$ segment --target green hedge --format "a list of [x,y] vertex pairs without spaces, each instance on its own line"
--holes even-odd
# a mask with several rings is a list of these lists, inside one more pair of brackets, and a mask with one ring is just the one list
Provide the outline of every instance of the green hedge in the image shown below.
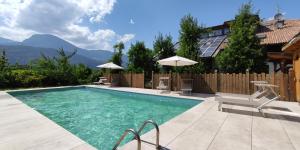
[[10,75],[12,78],[10,80],[11,87],[31,87],[42,86],[42,82],[45,77],[41,75],[40,75],[35,71],[31,70],[27,70],[19,69],[17,70],[12,70]]

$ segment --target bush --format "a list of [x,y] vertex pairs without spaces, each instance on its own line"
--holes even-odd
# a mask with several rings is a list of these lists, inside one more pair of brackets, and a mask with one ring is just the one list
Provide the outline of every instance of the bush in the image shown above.
[[31,87],[42,86],[42,82],[44,78],[44,76],[40,75],[36,72],[31,70],[12,70],[10,75],[12,78],[10,80],[10,86],[17,87]]
[[99,70],[92,70],[92,72],[89,77],[89,81],[91,82],[95,82],[99,80],[99,77],[103,76],[103,71]]
[[91,82],[90,75],[92,74],[92,70],[84,65],[82,64],[78,64],[80,65],[75,65],[73,69],[74,74],[77,81],[76,82],[80,84],[86,84]]

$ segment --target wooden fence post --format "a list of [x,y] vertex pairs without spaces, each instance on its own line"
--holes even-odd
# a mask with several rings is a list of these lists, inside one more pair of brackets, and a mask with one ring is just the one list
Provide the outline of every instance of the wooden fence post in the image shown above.
[[247,90],[246,88],[247,94],[250,94],[250,81],[251,83],[250,78],[249,69],[246,69],[246,86]]
[[288,76],[288,85],[289,99],[290,101],[294,101],[297,102],[296,97],[296,96],[295,79],[294,81],[295,77],[295,74],[293,69],[291,69],[293,68],[289,69]]
[[[152,84],[151,87],[152,85],[152,89],[154,89],[154,71],[152,71],[152,73],[151,77],[152,75],[151,79],[152,83],[151,81]],[[145,78],[145,77],[144,76],[144,78]]]
[[132,87],[132,71],[130,71],[130,87]]
[[216,69],[214,72],[214,76],[215,80],[214,83],[215,81],[214,87],[215,85],[214,89],[215,88],[214,90],[216,90],[213,92],[217,93],[219,90],[218,84],[219,86],[218,79],[218,72]]
[[282,98],[282,99],[286,101],[287,100],[286,97],[286,93],[285,90],[286,92],[285,87],[286,89],[285,82],[285,73],[281,72],[280,73],[280,94]]
[[170,90],[171,92],[173,88],[173,83],[172,85],[173,79],[172,72],[170,70],[169,75],[169,82],[170,88],[169,86]]

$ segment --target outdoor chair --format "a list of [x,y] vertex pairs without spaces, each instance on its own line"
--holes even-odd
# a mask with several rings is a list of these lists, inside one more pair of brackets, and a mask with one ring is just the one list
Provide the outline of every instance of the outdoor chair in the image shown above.
[[218,107],[219,111],[222,111],[222,103],[229,104],[244,106],[248,106],[256,108],[264,117],[263,109],[264,105],[265,106],[273,101],[277,100],[281,97],[272,89],[279,86],[268,84],[256,84],[254,85],[258,86],[264,90],[262,92],[258,92],[261,94],[256,94],[257,96],[257,98],[251,97],[253,98],[238,97],[226,96],[222,96],[220,95],[216,96],[215,100],[219,102],[219,106]]
[[[265,81],[251,81],[251,83],[255,84],[253,85],[257,87],[257,91],[256,91],[250,95],[245,96],[244,98],[248,98],[246,99],[251,100],[258,98],[259,98],[264,95],[267,91],[266,89],[265,91],[265,86],[259,86],[261,85],[269,83]],[[239,98],[241,96],[235,96]],[[216,95],[220,96],[219,94]]]
[[161,93],[164,91],[170,91],[169,81],[169,77],[160,77],[159,80],[159,85],[157,87],[158,90],[162,90]]
[[110,83],[109,83],[107,78],[105,77],[100,77],[98,82],[92,82],[96,85],[110,85]]
[[193,87],[192,83],[193,79],[182,79],[181,82],[182,80],[181,84],[181,88],[182,94],[185,94],[186,93],[190,95],[192,94],[192,85]]

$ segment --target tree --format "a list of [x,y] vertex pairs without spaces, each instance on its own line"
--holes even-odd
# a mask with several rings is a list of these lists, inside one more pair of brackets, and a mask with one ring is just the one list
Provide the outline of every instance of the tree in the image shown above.
[[6,58],[6,54],[4,50],[3,49],[2,54],[0,58],[0,71],[1,73],[7,69],[8,67],[8,59]]
[[251,71],[255,71],[259,72],[265,70],[266,68],[265,60],[265,56],[261,46],[260,45],[260,39],[256,36],[256,32],[259,26],[260,21],[258,13],[253,13],[252,6],[251,2],[246,4],[242,5],[240,9],[238,14],[236,15],[235,20],[231,23],[230,28],[230,32],[228,40],[228,46],[217,56],[216,61],[218,67],[221,71],[232,72],[244,72],[247,68]]
[[154,65],[153,65],[154,63],[152,57],[153,59],[153,54],[151,50],[145,47],[145,46],[144,42],[137,41],[135,44],[131,44],[131,46],[128,52],[128,60],[129,58],[128,69],[130,71],[137,72],[141,72],[145,71],[145,73],[150,73],[152,70]]
[[178,55],[184,57],[191,59],[200,63],[190,67],[185,67],[186,69],[184,70],[190,70],[194,72],[202,72],[204,69],[202,65],[203,65],[201,61],[200,55],[201,55],[200,49],[200,45],[199,40],[200,42],[201,35],[205,33],[205,29],[198,25],[198,20],[190,15],[186,15],[181,19],[180,28],[180,35],[179,39],[180,45],[179,49],[177,52]]
[[[172,36],[170,35],[163,36],[160,32],[156,38],[155,36],[155,40],[153,45],[154,53],[154,57],[158,60],[170,57],[175,55],[175,49],[172,40]],[[166,71],[170,71],[171,69],[171,67],[165,66],[162,68]]]
[[9,65],[8,63],[8,59],[6,58],[6,54],[4,50],[3,49],[2,54],[0,57],[0,88],[7,88],[7,86],[9,85],[10,77],[9,79],[10,71]]
[[75,71],[75,66],[71,65],[69,61],[76,53],[77,52],[76,50],[70,54],[65,53],[63,49],[59,49],[57,52],[58,56],[51,58],[48,57],[42,54],[42,57],[32,64],[32,68],[39,73],[39,74],[44,76],[44,81],[42,82],[48,85],[65,85],[78,84],[78,82]]
[[122,51],[125,47],[123,42],[120,42],[114,45],[114,53],[111,59],[112,62],[120,66],[122,65]]

